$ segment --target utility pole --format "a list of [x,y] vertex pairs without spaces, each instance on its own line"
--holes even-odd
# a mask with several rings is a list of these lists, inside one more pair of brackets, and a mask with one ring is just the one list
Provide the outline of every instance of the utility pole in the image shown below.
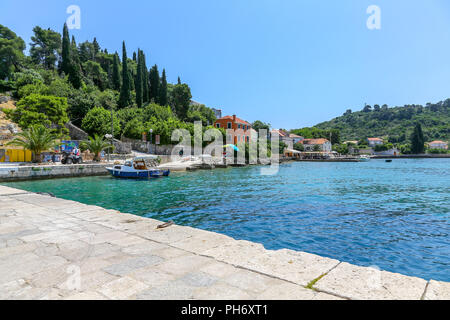
[[[106,139],[110,140],[110,144],[113,145],[114,133],[114,125],[113,114],[113,110],[111,107],[111,134],[106,134],[105,137]],[[108,148],[108,157],[107,161],[110,162],[111,158],[111,154],[112,150],[109,150],[112,148]]]
[[150,129],[150,145],[149,152],[151,155],[152,151],[152,137],[153,129]]

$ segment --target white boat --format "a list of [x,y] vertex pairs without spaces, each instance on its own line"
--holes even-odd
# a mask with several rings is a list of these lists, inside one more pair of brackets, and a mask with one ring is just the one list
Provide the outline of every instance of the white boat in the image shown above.
[[367,162],[371,160],[371,157],[368,155],[362,155],[359,157],[359,161],[362,162]]

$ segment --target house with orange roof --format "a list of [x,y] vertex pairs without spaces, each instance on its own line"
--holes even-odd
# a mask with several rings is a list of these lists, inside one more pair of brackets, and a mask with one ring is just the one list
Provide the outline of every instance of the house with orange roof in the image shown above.
[[431,141],[433,142],[428,143],[429,148],[432,149],[437,149],[448,150],[448,143],[443,141],[437,140],[435,141]]
[[383,145],[384,143],[383,139],[379,138],[368,138],[367,141],[368,141],[368,145],[373,148],[374,147],[377,145]]
[[250,123],[244,120],[239,118],[235,115],[231,116],[225,116],[216,120],[214,123],[214,127],[219,128],[223,128],[227,133],[227,141],[233,141],[234,144],[245,142],[249,142],[252,136],[251,131],[252,127]]
[[319,150],[323,152],[331,152],[332,150],[332,145],[330,141],[326,139],[322,138],[318,139],[305,139],[301,141],[304,147],[304,151],[314,151],[315,147],[319,145]]

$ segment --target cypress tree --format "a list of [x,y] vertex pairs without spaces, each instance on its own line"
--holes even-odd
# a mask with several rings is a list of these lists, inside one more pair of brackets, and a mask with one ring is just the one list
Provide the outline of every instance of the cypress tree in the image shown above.
[[417,123],[414,129],[414,131],[411,138],[411,150],[413,154],[421,154],[425,152],[425,142],[421,125],[420,123]]
[[65,73],[66,75],[69,74],[70,70],[71,61],[70,60],[70,42],[68,28],[66,23],[65,23],[63,28],[62,49],[62,60],[61,71]]
[[178,77],[177,84],[181,84],[181,81],[179,75]]
[[138,107],[142,107],[143,101],[143,74],[142,61],[142,57],[140,49],[138,49],[137,73],[136,78],[135,86],[136,96],[136,102]]
[[130,75],[128,70],[127,55],[125,43],[125,41],[123,41],[123,45],[122,66],[122,84],[120,93],[119,104],[120,107],[123,108],[127,107],[130,104],[131,100],[131,86]]
[[146,60],[145,55],[143,51],[141,51],[142,60],[143,88],[143,102],[145,103],[150,101],[149,94],[149,75],[148,70],[146,66]]
[[[137,62],[137,59],[136,52],[133,52],[133,61]],[[139,48],[138,51],[139,53]]]
[[94,52],[95,56],[99,53],[101,49],[100,50],[100,45],[98,43],[96,38],[94,36],[93,44],[94,48]]
[[118,53],[116,52],[113,59],[113,68],[112,81],[112,85],[114,90],[120,91],[120,86],[121,88],[120,81],[120,74],[119,63],[120,65]]
[[150,80],[150,100],[154,99],[154,102],[158,103],[159,101],[159,91],[160,81],[159,72],[156,64],[151,68],[149,76]]
[[80,63],[78,53],[76,42],[74,36],[72,36],[72,40],[69,57],[70,55],[70,61],[69,80],[73,86],[74,88],[78,89],[81,87],[82,81],[82,75]]
[[159,104],[163,106],[166,106],[168,103],[168,101],[167,86],[166,73],[164,68],[162,74],[160,89],[159,90]]

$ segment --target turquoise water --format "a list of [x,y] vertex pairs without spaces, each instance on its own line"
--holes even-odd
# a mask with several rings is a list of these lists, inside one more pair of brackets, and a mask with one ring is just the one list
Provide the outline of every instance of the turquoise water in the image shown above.
[[450,281],[450,159],[425,159],[421,160],[394,160],[392,164],[379,160],[363,163],[330,163],[296,162],[281,165],[279,173],[273,176],[260,176],[260,167],[222,169],[172,174],[169,178],[147,181],[120,180],[108,177],[93,177],[10,183],[6,185],[34,192],[51,192],[59,197],[167,221],[172,219],[178,224],[196,227],[229,235],[235,238],[259,242],[269,249],[287,248],[309,252],[364,266],[376,265],[381,269],[429,279]]

